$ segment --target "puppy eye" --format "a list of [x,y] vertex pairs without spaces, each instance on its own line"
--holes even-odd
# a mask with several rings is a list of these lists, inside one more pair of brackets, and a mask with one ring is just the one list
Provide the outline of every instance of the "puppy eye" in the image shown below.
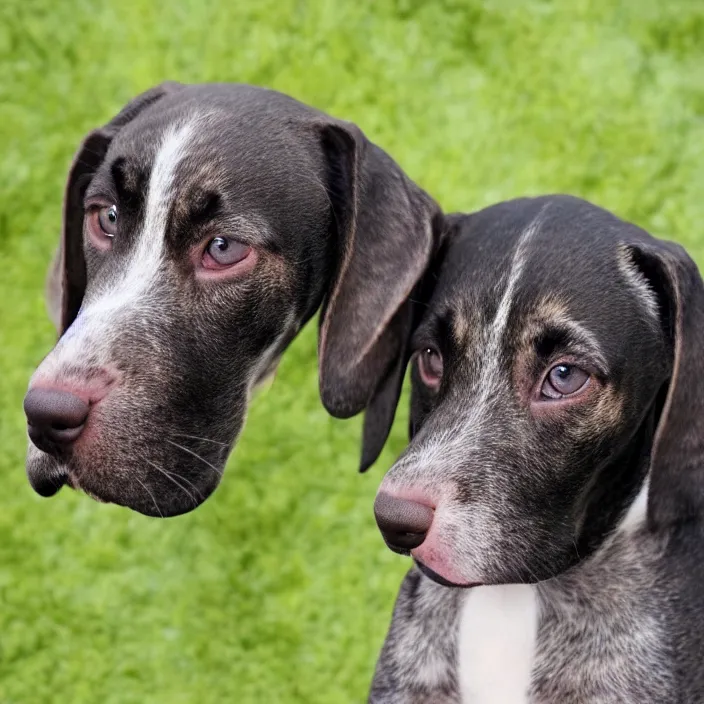
[[93,242],[98,248],[105,249],[110,248],[112,244],[112,240],[117,232],[118,216],[118,212],[117,205],[113,205],[91,208],[87,216],[89,233]]
[[421,379],[426,386],[435,389],[439,387],[443,374],[443,360],[441,354],[435,349],[431,347],[427,347],[418,353],[418,368]]
[[541,395],[551,399],[558,399],[576,394],[586,386],[590,378],[588,373],[575,365],[565,364],[558,364],[551,369],[544,381],[541,390]]
[[98,218],[99,224],[104,234],[109,237],[114,237],[117,230],[118,213],[115,204],[110,206],[101,208],[98,212]]
[[247,258],[252,250],[250,246],[229,238],[218,236],[209,241],[204,252],[202,262],[204,267],[210,269],[219,269],[232,266]]

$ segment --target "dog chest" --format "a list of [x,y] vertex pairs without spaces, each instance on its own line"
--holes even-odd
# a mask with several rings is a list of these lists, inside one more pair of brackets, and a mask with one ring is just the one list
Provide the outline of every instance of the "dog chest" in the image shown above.
[[459,666],[459,680],[462,702],[468,704],[525,704],[528,700],[537,636],[538,614],[537,596],[534,587],[530,585],[480,586],[469,591],[465,600],[460,617],[458,658]]
[[668,645],[666,597],[655,579],[658,548],[646,535],[633,535],[628,521],[628,530],[620,530],[605,547],[579,569],[539,585],[511,585],[474,588],[468,591],[459,614],[458,678],[462,704],[641,704],[667,701],[672,688],[672,666]]

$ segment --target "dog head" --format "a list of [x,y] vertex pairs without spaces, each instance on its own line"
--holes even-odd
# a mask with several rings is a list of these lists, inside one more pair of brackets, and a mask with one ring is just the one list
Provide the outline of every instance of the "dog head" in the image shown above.
[[426,573],[442,583],[464,585],[536,582],[558,574],[593,553],[613,532],[644,526],[653,531],[702,516],[704,497],[704,290],[697,267],[679,246],[656,240],[642,230],[589,203],[565,195],[505,202],[472,215],[449,216],[443,254],[434,272],[434,287],[421,321],[413,333],[411,444],[385,477],[374,507],[379,525],[391,549],[411,554]]
[[50,311],[61,334],[57,344],[33,375],[25,402],[31,441],[27,465],[30,482],[40,494],[51,495],[66,483],[101,500],[121,504],[150,515],[171,516],[194,508],[214,490],[243,422],[252,388],[273,370],[283,350],[310,317],[324,303],[320,334],[321,396],[334,415],[349,416],[384,400],[383,385],[406,339],[393,331],[404,317],[404,302],[430,255],[438,210],[431,199],[407,179],[398,166],[352,124],[338,121],[278,93],[245,85],[183,85],[167,82],[140,95],[105,126],[90,133],[79,148],[66,184],[62,243],[48,284]]

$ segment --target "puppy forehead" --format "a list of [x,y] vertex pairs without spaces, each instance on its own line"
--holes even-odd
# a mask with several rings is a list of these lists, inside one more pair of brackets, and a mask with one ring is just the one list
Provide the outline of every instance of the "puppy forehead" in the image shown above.
[[479,320],[489,323],[494,317],[500,301],[513,277],[510,299],[511,316],[538,317],[547,321],[570,317],[600,328],[616,329],[630,318],[643,312],[653,313],[652,307],[642,294],[647,292],[638,274],[631,269],[626,244],[645,234],[605,210],[567,195],[510,201],[467,216],[450,216],[454,225],[431,307],[451,312],[454,326],[459,330],[469,328]]

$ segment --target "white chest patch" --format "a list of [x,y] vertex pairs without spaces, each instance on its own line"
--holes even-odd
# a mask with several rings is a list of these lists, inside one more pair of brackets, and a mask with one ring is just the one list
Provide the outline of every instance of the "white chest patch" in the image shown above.
[[535,588],[530,585],[502,585],[475,587],[468,592],[460,618],[458,659],[459,663],[459,681],[463,704],[527,704],[536,643],[538,619],[538,608]]

